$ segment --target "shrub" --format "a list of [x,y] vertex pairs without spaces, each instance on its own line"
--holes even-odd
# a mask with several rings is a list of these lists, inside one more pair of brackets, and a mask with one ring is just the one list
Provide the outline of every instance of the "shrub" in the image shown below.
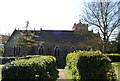
[[73,52],[75,53],[69,53],[66,58],[66,65],[65,70],[67,70],[68,74],[73,76],[71,76],[72,78],[73,79],[79,80],[80,79],[77,67],[77,56],[76,58],[77,53]]
[[42,55],[26,55],[28,56],[19,57],[19,59],[27,59],[39,57],[44,56]]
[[42,55],[26,55],[28,56],[18,57],[3,57],[1,58],[2,62],[2,64],[8,63],[12,61],[15,61],[15,59],[27,59],[31,58],[40,57]]
[[116,54],[112,53],[110,54],[106,54],[112,61],[113,62],[120,62],[120,54]]
[[38,54],[36,58],[36,55],[34,58],[24,59],[12,61],[12,62],[5,65],[2,69],[2,77],[3,81],[5,79],[32,79],[42,81],[48,81],[52,79],[52,81],[55,81],[56,80],[58,76],[58,72],[56,66],[56,59],[52,56],[40,56],[42,55],[38,56]]
[[2,64],[8,63],[15,60],[17,58],[15,57],[2,57],[1,60],[2,60]]
[[113,68],[111,63],[111,59],[105,55],[103,54],[99,51],[79,51],[75,53],[69,53],[67,56],[66,61],[66,65],[65,69],[70,71],[72,74],[73,79],[82,81],[91,81],[89,80],[96,81],[110,81],[108,80],[113,79],[113,77],[115,81],[116,78],[114,78],[115,76],[116,75],[112,75],[111,72],[112,71],[114,70],[110,70]]

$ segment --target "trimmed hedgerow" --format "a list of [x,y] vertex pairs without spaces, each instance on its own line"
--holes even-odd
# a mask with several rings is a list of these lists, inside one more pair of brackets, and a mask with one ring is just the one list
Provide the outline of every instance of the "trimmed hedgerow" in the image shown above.
[[75,53],[69,53],[66,58],[66,65],[65,69],[66,69],[68,73],[69,70],[69,72],[72,76],[73,79],[77,81],[100,81],[98,80],[103,81],[109,81],[113,79],[114,80],[116,79],[116,75],[115,74],[111,63],[111,59],[105,55],[103,54],[99,51],[79,51]]
[[120,54],[116,54],[112,53],[110,54],[106,54],[112,61],[113,62],[120,62]]
[[42,55],[26,55],[28,56],[19,57],[19,59],[27,59],[39,57],[44,56]]
[[2,57],[1,60],[2,60],[2,64],[8,63],[15,60],[17,58],[15,57]]
[[2,60],[2,64],[8,63],[12,61],[15,61],[15,59],[27,59],[36,57],[40,57],[42,55],[26,55],[28,56],[18,57],[4,57],[0,58]]
[[17,60],[11,62],[5,65],[2,69],[2,77],[3,81],[5,79],[20,79],[18,80],[25,79],[30,79],[42,81],[51,81],[52,78],[52,81],[55,81],[58,77],[58,72],[56,66],[56,59],[52,56],[40,56],[42,55],[38,56],[37,54],[37,58],[35,55],[35,57],[33,56],[34,58],[25,59]]

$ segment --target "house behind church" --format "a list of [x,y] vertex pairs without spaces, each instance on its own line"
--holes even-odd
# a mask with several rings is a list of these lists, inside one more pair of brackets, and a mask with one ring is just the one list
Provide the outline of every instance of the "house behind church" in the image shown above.
[[[90,47],[89,43],[90,44],[93,45],[96,42],[100,42],[101,41],[100,36],[99,34],[95,34],[91,31],[88,31],[88,26],[87,24],[77,23],[79,24],[74,24],[73,28],[74,29],[70,31],[66,30],[28,30],[30,31],[36,35],[40,36],[37,38],[33,38],[38,41],[43,41],[45,42],[41,45],[35,46],[32,48],[28,48],[22,47],[21,46],[20,53],[16,55],[19,56],[24,56],[29,54],[38,55],[51,55],[56,57],[57,61],[57,65],[60,66],[64,67],[65,65],[66,60],[66,56],[67,54],[76,50],[90,50],[88,49],[93,48],[94,50],[101,49],[100,46],[100,44],[98,43],[92,47]],[[14,31],[9,39],[5,45],[5,51],[4,56],[6,57],[11,56],[15,56],[17,52],[16,53],[14,47],[17,45],[18,41],[13,38],[19,35],[19,33],[23,30],[14,30]],[[95,40],[95,42],[94,41],[92,40]],[[86,48],[85,46],[86,44]]]

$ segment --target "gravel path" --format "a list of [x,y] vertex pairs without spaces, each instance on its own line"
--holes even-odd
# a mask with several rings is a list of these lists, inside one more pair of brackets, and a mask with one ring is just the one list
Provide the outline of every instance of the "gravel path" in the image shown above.
[[65,74],[64,69],[58,69],[59,71],[59,77],[57,81],[72,81],[69,79],[67,79]]
[[64,71],[64,69],[60,69],[59,72],[59,79],[66,79]]

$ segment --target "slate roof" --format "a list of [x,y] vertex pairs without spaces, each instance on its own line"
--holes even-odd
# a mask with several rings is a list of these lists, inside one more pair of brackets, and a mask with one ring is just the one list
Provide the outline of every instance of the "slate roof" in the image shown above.
[[[88,36],[86,35],[80,35],[74,31],[70,30],[28,30],[35,34],[39,36],[40,37],[36,38],[36,40],[41,41],[45,41],[47,43],[58,43],[61,44],[59,43],[63,44],[65,43],[66,44],[77,44],[78,42],[85,41],[84,38]],[[23,30],[14,30],[14,31],[11,36],[8,40],[9,43],[9,41],[13,36],[14,38],[14,35],[18,32]]]

